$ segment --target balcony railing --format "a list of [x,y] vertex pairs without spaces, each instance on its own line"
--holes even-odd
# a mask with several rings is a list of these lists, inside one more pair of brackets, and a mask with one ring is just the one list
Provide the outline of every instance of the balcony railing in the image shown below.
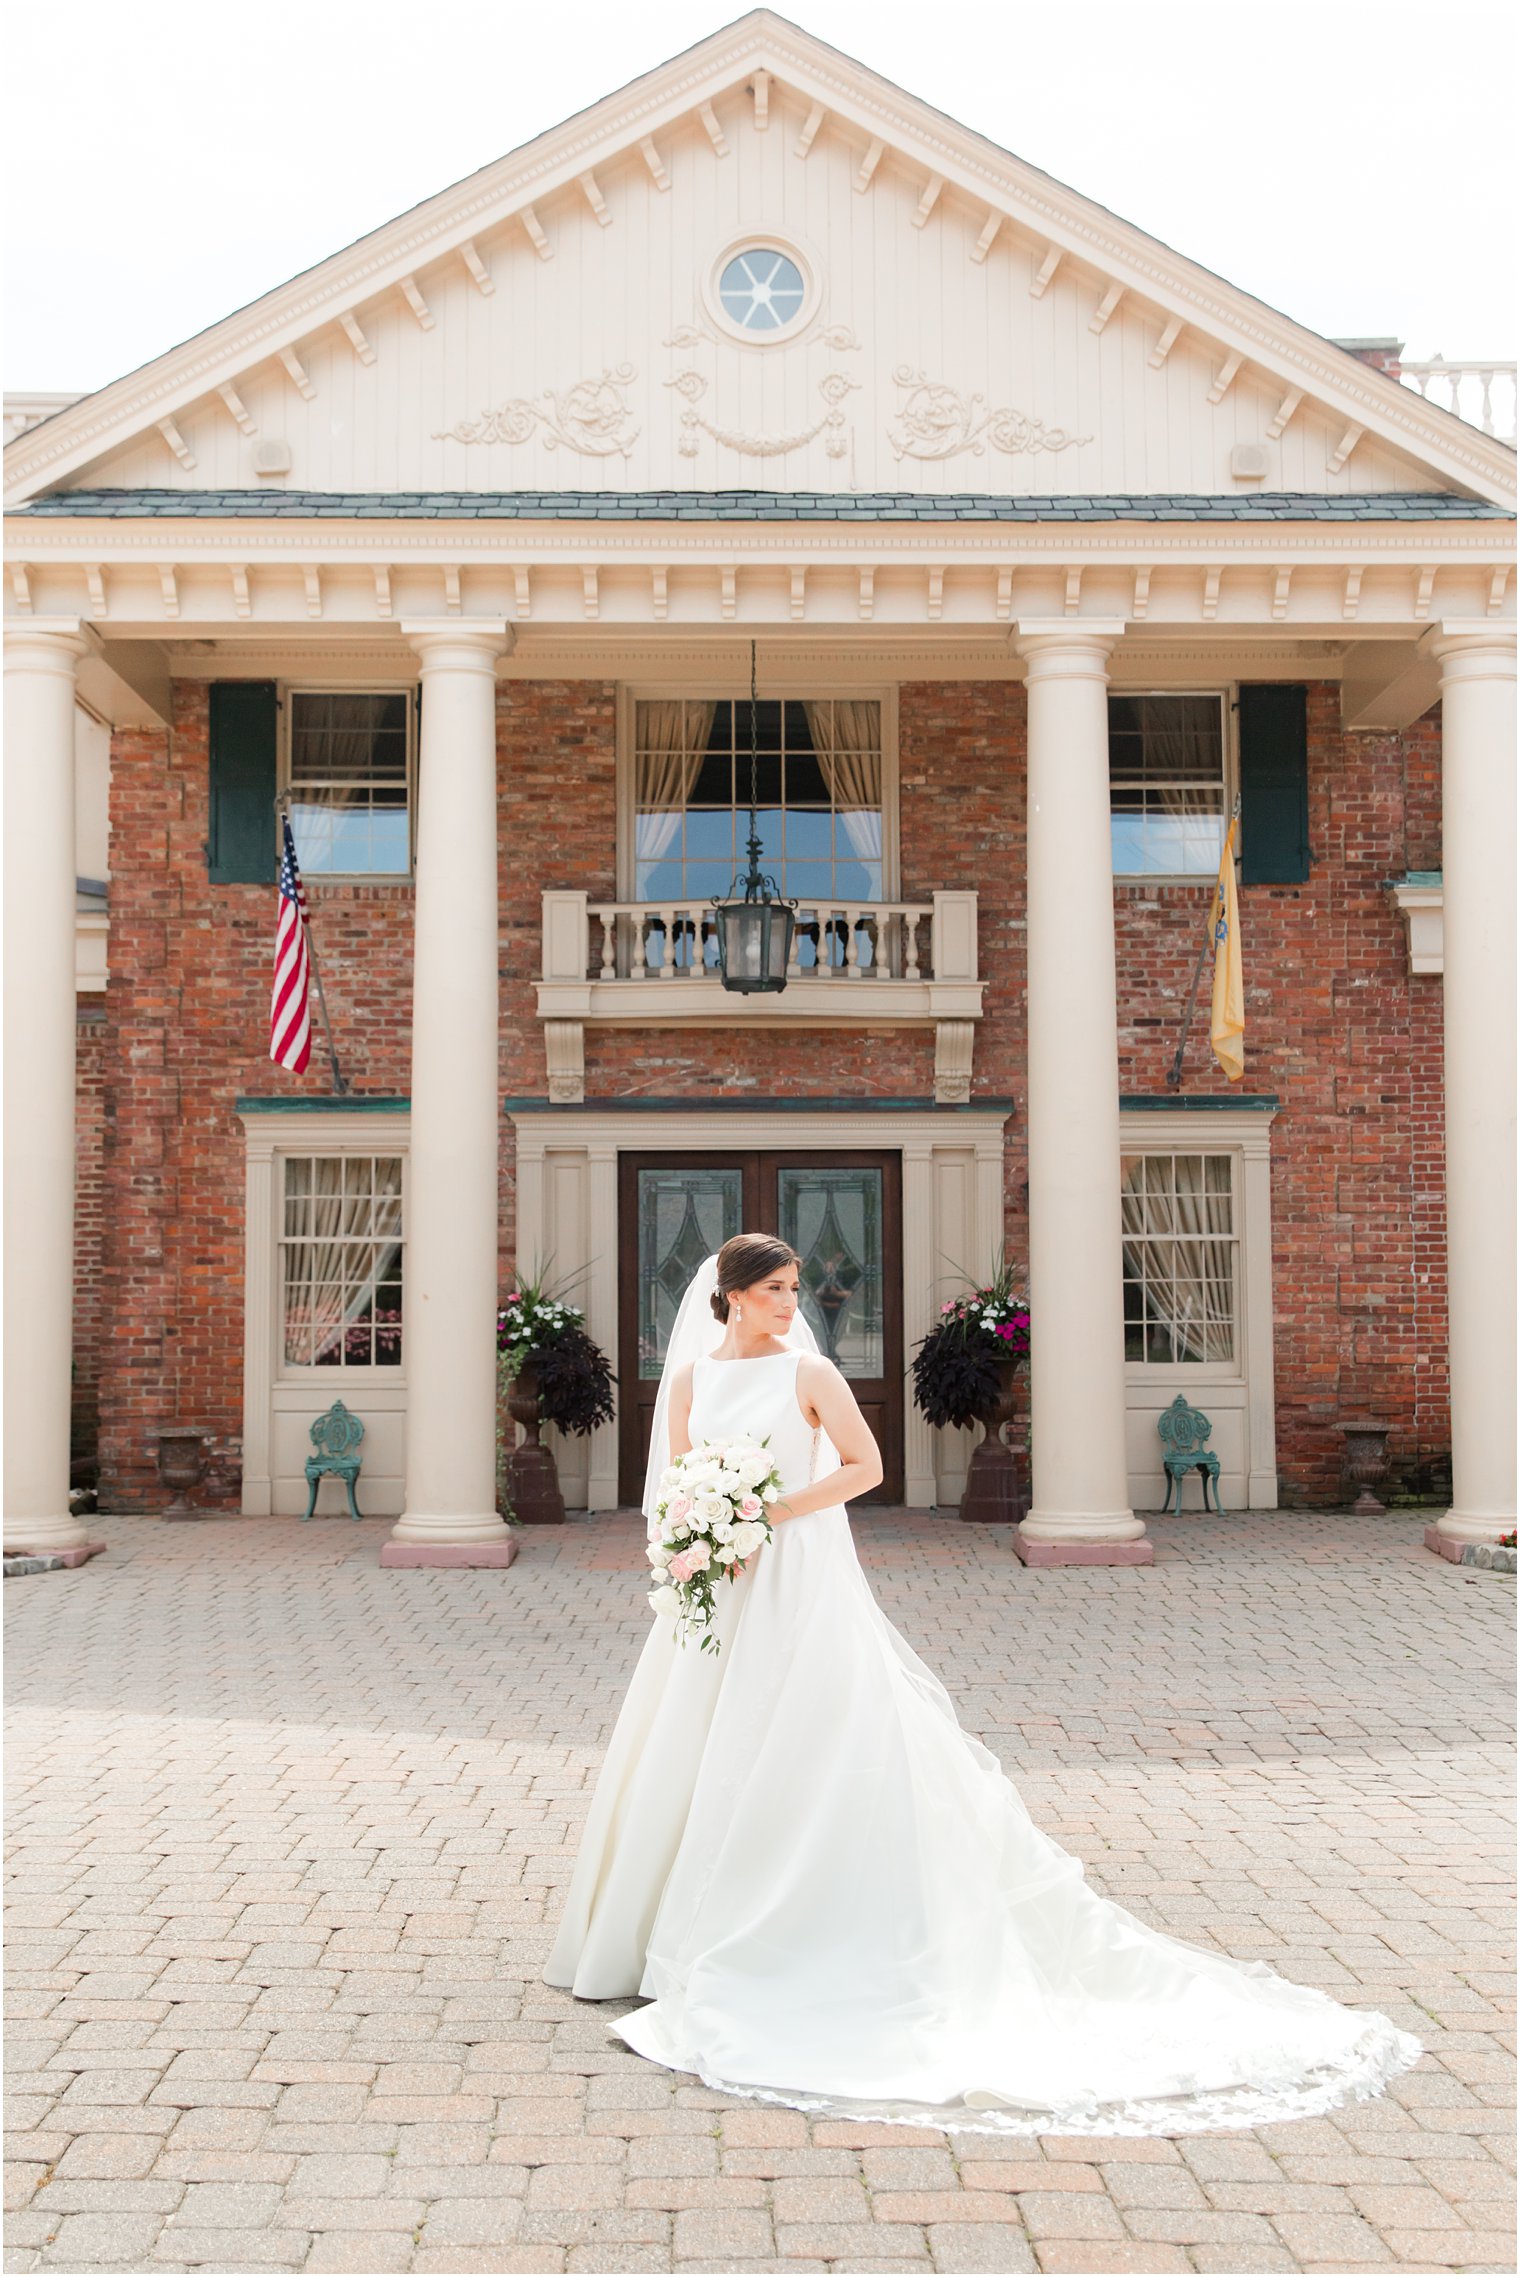
[[[932,944],[922,929],[932,932],[933,904],[883,903],[824,903],[799,908],[787,978],[804,984],[901,978],[911,982],[932,976]],[[590,904],[592,966],[587,975],[605,981],[630,978],[719,980],[717,926],[711,902],[610,903]],[[600,927],[599,969],[594,935]]]
[[977,899],[975,893],[947,890],[920,902],[822,902],[799,907],[786,991],[759,997],[730,993],[721,985],[712,901],[595,901],[576,891],[543,895],[543,964],[536,994],[544,1027],[551,1099],[570,1102],[584,1097],[584,1028],[587,1023],[626,1026],[925,1026],[935,1031],[935,1096],[946,1104],[969,1099],[974,1026],[983,1006],[977,959]]
[[1428,400],[1480,429],[1485,434],[1512,445],[1516,441],[1517,368],[1514,361],[1455,361],[1439,357],[1428,360],[1400,360],[1399,377]]

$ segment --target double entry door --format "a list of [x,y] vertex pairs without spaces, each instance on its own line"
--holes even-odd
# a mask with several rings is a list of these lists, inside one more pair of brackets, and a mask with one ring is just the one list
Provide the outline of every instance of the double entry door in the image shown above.
[[900,1156],[890,1153],[725,1152],[622,1154],[619,1159],[620,1502],[635,1507],[641,1499],[655,1400],[672,1327],[685,1287],[703,1260],[739,1231],[776,1233],[800,1254],[801,1307],[823,1351],[844,1373],[881,1449],[885,1476],[874,1500],[900,1504],[903,1493],[903,1396]]

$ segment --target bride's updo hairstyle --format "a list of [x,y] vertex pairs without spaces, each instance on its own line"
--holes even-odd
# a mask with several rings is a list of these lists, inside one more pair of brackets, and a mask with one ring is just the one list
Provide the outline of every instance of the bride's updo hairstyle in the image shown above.
[[710,1300],[715,1317],[725,1325],[729,1318],[731,1296],[763,1280],[788,1265],[800,1266],[802,1260],[790,1245],[774,1236],[752,1233],[742,1233],[729,1239],[718,1252],[716,1262],[718,1285]]

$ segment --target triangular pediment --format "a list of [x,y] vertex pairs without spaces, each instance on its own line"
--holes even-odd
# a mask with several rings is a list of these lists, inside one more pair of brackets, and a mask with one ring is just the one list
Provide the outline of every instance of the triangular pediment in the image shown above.
[[[722,489],[1113,495],[1454,491],[1509,503],[1514,453],[768,11],[757,11],[20,438],[6,453],[8,499],[17,505],[59,487],[358,492]],[[726,262],[759,248],[786,257],[799,284],[776,338],[745,332],[719,289]]]

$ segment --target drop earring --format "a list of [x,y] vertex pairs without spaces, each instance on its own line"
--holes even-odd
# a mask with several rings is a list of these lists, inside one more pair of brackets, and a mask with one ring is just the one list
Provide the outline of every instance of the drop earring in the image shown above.
[[733,1309],[736,1324],[742,1321],[742,1308],[735,1304]]

